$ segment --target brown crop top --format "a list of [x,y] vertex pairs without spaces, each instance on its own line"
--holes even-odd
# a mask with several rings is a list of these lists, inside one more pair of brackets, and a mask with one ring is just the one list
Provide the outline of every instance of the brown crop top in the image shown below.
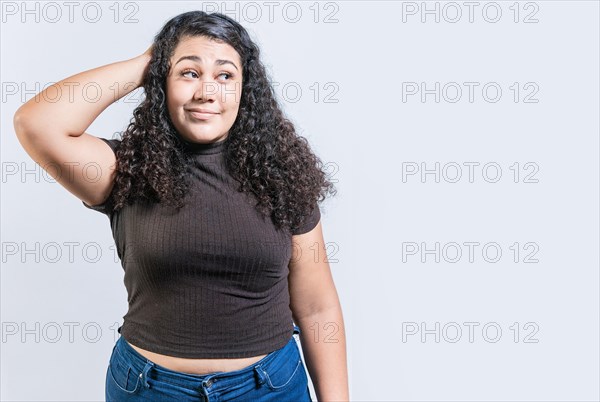
[[[191,145],[194,158],[190,191],[185,197],[186,204],[180,211],[162,206],[158,203],[133,203],[112,214],[107,213],[106,203],[96,206],[83,205],[108,215],[116,247],[124,272],[124,282],[128,295],[128,307],[120,333],[127,341],[152,352],[183,358],[240,358],[266,354],[284,346],[294,333],[288,286],[288,266],[292,253],[291,236],[311,231],[319,222],[321,215],[318,205],[297,231],[277,230],[271,220],[262,217],[247,194],[237,191],[236,181],[227,173],[223,156],[225,140],[216,143]],[[116,152],[121,140],[101,138]]]

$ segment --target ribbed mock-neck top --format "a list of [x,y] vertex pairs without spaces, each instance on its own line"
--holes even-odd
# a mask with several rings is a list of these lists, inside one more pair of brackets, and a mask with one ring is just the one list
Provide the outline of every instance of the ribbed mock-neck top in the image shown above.
[[[156,353],[185,358],[242,358],[266,354],[284,346],[294,333],[288,285],[288,267],[292,252],[292,236],[311,231],[321,218],[319,205],[297,230],[277,230],[271,220],[265,218],[256,210],[254,197],[237,190],[237,182],[228,174],[224,161],[225,140],[205,144],[184,142],[193,155],[191,187],[181,210],[156,203],[136,202],[110,214],[106,203],[96,206],[83,205],[108,215],[116,247],[124,272],[124,282],[128,295],[128,309],[119,332],[131,344]],[[121,140],[101,138],[116,152]]]

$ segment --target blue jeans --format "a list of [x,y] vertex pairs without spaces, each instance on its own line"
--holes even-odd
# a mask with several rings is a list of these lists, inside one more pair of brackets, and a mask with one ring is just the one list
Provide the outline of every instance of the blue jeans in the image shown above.
[[[191,374],[170,370],[149,360],[137,352],[120,336],[113,349],[106,375],[105,393],[106,401],[192,401],[196,402],[231,401],[277,401],[312,402],[308,386],[308,379],[298,346],[293,335],[285,346],[270,353],[257,362],[237,371],[225,372],[215,372],[203,375]],[[294,334],[300,334],[300,329],[294,325]]]

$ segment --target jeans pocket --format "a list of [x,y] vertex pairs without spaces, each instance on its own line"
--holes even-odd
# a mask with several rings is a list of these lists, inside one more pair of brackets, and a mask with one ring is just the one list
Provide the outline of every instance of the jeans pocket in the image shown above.
[[262,368],[267,386],[274,391],[281,391],[286,390],[299,380],[300,380],[303,374],[304,368],[296,342],[293,337],[286,347],[275,358]]
[[302,361],[298,359],[297,361],[291,361],[290,364],[287,364],[280,369],[276,371],[266,371],[266,379],[268,386],[270,389],[278,391],[286,389],[287,386],[290,386],[297,375],[299,376],[300,370],[303,369],[302,365]]
[[113,356],[111,357],[107,373],[110,382],[123,392],[130,394],[136,393],[141,388],[142,373],[137,371],[134,366],[130,364],[118,354],[113,353]]

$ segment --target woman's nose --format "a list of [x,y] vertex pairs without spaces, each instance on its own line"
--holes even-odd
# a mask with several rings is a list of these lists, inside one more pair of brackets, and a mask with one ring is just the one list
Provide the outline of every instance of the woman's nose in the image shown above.
[[215,99],[218,93],[218,85],[212,80],[200,80],[198,87],[194,95],[195,99],[204,99],[206,100],[211,99]]

